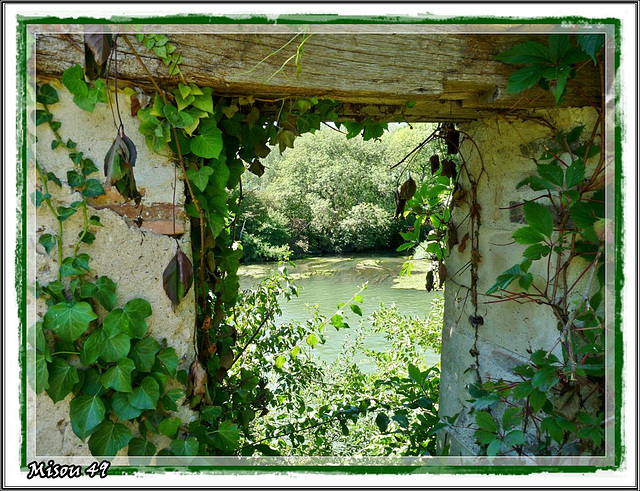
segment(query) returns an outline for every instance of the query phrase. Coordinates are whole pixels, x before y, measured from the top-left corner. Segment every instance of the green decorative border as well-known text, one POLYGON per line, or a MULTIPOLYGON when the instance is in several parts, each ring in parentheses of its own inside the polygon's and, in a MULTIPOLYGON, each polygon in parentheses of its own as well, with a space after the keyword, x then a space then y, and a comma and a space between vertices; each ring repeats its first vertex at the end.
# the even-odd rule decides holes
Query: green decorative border
MULTIPOLYGON (((174 471, 205 472, 239 475, 252 475, 266 473, 284 473, 369 474, 493 474, 522 475, 547 472, 579 473, 618 469, 621 464, 624 450, 621 439, 621 427, 623 348, 621 305, 621 293, 624 282, 622 249, 616 246, 615 259, 615 369, 615 464, 607 467, 588 465, 546 466, 492 466, 488 465, 402 466, 241 466, 165 466, 151 467, 115 466, 109 469, 109 475, 132 475, 138 473, 154 473, 174 471)), ((344 16, 328 14, 279 15, 276 24, 285 25, 305 24, 346 25, 448 25, 452 24, 491 25, 515 24, 554 25, 565 23, 576 25, 601 25, 614 26, 615 38, 614 74, 620 68, 621 20, 613 18, 591 19, 580 17, 515 18, 469 17, 413 16, 344 16)), ((16 289, 19 300, 20 338, 20 415, 22 426, 21 469, 27 471, 26 426, 26 334, 26 212, 26 167, 27 163, 26 140, 27 108, 23 102, 20 108, 17 128, 18 152, 17 173, 19 202, 16 253, 16 289)), ((31 25, 54 24, 178 24, 226 24, 275 25, 276 21, 264 15, 242 16, 225 16, 186 14, 157 17, 132 17, 116 16, 100 19, 88 17, 67 18, 18 16, 17 63, 18 67, 17 94, 20 101, 25 101, 27 48, 27 27, 31 25)), ((623 123, 620 111, 615 111, 615 181, 614 204, 615 244, 621 244, 623 240, 622 219, 623 204, 622 187, 622 149, 623 123)), ((620 106, 620 86, 616 83, 615 108, 620 106)))

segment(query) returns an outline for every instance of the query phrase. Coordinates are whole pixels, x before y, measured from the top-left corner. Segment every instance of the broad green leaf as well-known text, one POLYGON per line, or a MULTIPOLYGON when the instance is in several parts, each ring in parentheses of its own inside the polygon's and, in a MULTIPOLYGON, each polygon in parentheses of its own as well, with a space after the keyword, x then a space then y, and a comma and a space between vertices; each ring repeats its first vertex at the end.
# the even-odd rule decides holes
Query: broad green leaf
POLYGON ((549 246, 542 244, 538 243, 527 247, 523 253, 523 257, 530 259, 535 260, 539 259, 544 256, 547 256, 551 250, 549 246))
POLYGON ((54 402, 58 402, 64 399, 71 391, 74 386, 79 380, 77 369, 61 358, 55 357, 52 363, 48 365, 49 377, 49 387, 45 390, 54 402))
POLYGON ((200 191, 204 191, 207 186, 210 177, 215 171, 209 166, 204 166, 199 170, 193 170, 191 169, 187 170, 187 177, 200 191))
POLYGON ((356 314, 360 316, 364 315, 363 314, 362 310, 359 306, 354 304, 350 304, 349 306, 352 311, 356 314))
POLYGON ((228 420, 225 420, 220 424, 218 428, 213 434, 214 443, 216 447, 226 452, 232 452, 237 448, 239 439, 239 430, 237 425, 228 420))
POLYGON ((563 34, 554 34, 549 36, 548 40, 549 46, 549 51, 551 58, 552 63, 556 64, 562 61, 564 57, 572 47, 570 42, 569 35, 563 34))
POLYGON ((529 396, 529 400, 532 407, 536 412, 540 410, 544 405, 547 400, 547 396, 546 392, 541 391, 537 389, 533 389, 529 396))
POLYGON ((40 393, 44 390, 49 388, 49 376, 46 356, 42 353, 36 353, 35 357, 36 361, 36 393, 40 393))
POLYGON ((123 358, 118 361, 116 365, 109 368, 102 376, 102 383, 105 388, 112 388, 120 392, 132 392, 133 390, 131 386, 131 372, 136 368, 133 362, 127 358, 123 358))
POLYGON ((73 399, 70 403, 70 418, 73 425, 73 429, 80 438, 84 438, 86 434, 94 429, 105 419, 106 408, 102 400, 99 396, 83 395, 73 399))
POLYGON ((556 186, 561 187, 563 186, 563 171, 557 163, 553 163, 551 164, 537 164, 537 168, 538 172, 541 178, 547 181, 556 186))
POLYGON ((39 87, 37 92, 36 101, 42 104, 51 105, 59 102, 59 97, 57 92, 50 84, 44 84, 39 87))
POLYGON ((157 450, 155 445, 153 443, 141 438, 132 438, 129 443, 128 450, 128 456, 151 456, 155 455, 157 450))
POLYGON ((496 440, 496 432, 489 432, 485 430, 479 429, 474 432, 474 436, 478 441, 480 443, 484 445, 489 444, 496 440))
POLYGON ((178 364, 178 358, 174 348, 169 347, 161 350, 157 354, 157 361, 160 365, 171 377, 175 377, 178 364))
POLYGON ((315 334, 310 334, 306 339, 307 344, 312 348, 313 348, 318 344, 318 340, 315 334))
POLYGON ((129 420, 136 418, 142 414, 142 410, 131 405, 129 401, 129 394, 124 393, 120 392, 116 392, 113 396, 111 403, 111 406, 115 414, 119 419, 124 421, 129 420))
POLYGON ((524 399, 530 395, 533 389, 529 380, 518 384, 513 390, 512 394, 513 398, 518 400, 520 399, 524 399))
POLYGON ((90 305, 85 302, 72 303, 66 302, 61 302, 49 308, 44 317, 44 328, 52 329, 60 338, 68 342, 72 342, 79 338, 87 329, 91 321, 95 320, 97 316, 93 311, 90 305))
POLYGON ((526 201, 523 206, 525 217, 528 223, 532 228, 548 237, 550 237, 553 232, 553 217, 551 211, 543 205, 532 201, 526 201))
POLYGON ((169 418, 163 420, 158 426, 158 430, 163 434, 170 438, 174 438, 178 430, 178 429, 182 422, 179 417, 175 417, 169 418))
POLYGON ((513 73, 508 80, 507 88, 507 92, 511 94, 515 94, 530 88, 538 82, 543 75, 544 69, 537 65, 533 65, 521 69, 513 73))
POLYGON ((551 60, 551 55, 548 47, 536 42, 531 41, 516 45, 494 57, 500 61, 511 64, 514 63, 535 63, 540 64, 549 63, 551 60))
POLYGON ((104 332, 110 337, 116 336, 122 333, 132 334, 128 318, 123 309, 118 308, 109 312, 104 318, 103 325, 104 332))
POLYGON ((502 446, 502 442, 498 439, 494 439, 488 446, 486 452, 487 452, 487 456, 494 456, 498 455, 501 451, 502 446))
POLYGON ((421 372, 416 366, 411 363, 409 363, 408 368, 408 373, 410 377, 413 381, 417 383, 422 384, 424 378, 422 373, 421 372))
POLYGON ((538 176, 530 176, 521 181, 516 185, 516 190, 525 185, 529 185, 533 191, 539 191, 547 189, 554 189, 554 185, 546 180, 541 178, 538 176))
POLYGON ((282 355, 280 355, 276 358, 275 363, 275 367, 278 369, 282 369, 286 361, 286 357, 282 355))
POLYGON ((208 158, 218 158, 223 147, 222 133, 217 127, 215 121, 211 117, 200 121, 197 131, 198 131, 198 135, 193 136, 191 139, 191 152, 199 157, 208 158))
POLYGON ((75 95, 88 96, 89 89, 84 79, 84 71, 80 65, 77 64, 63 71, 62 82, 69 91, 70 92, 75 95))
POLYGON ((476 422, 480 428, 486 431, 493 432, 497 432, 498 428, 498 424, 490 413, 484 411, 480 411, 475 413, 476 417, 475 416, 476 422))
POLYGON ((159 386, 157 381, 152 377, 149 376, 144 378, 140 386, 135 388, 128 396, 129 403, 133 406, 139 409, 155 409, 157 405, 159 397, 159 386))
POLYGON ((185 128, 189 127, 194 124, 195 119, 188 112, 184 111, 180 111, 173 105, 168 104, 163 107, 163 111, 164 115, 171 124, 173 126, 176 128, 185 128))
POLYGON ((96 280, 92 294, 95 299, 99 301, 102 306, 108 311, 112 310, 114 308, 116 301, 116 292, 117 284, 109 278, 105 276, 101 276, 96 280))
POLYGON ((198 455, 199 450, 199 446, 198 442, 195 438, 191 437, 186 439, 179 438, 172 440, 170 445, 171 449, 175 455, 180 456, 194 456, 198 455))
POLYGON ((75 171, 72 170, 67 172, 67 181, 69 186, 75 188, 82 187, 85 182, 85 178, 82 175, 75 171))
POLYGON ((105 343, 108 337, 107 336, 102 328, 98 328, 85 340, 80 357, 81 361, 84 365, 91 365, 100 357, 105 343))
POLYGON ((543 234, 531 226, 526 226, 520 228, 513 233, 512 237, 517 243, 526 245, 531 244, 536 244, 540 242, 543 242, 545 238, 543 234))
POLYGON ((566 170, 566 187, 570 188, 581 184, 585 177, 585 165, 581 159, 576 159, 566 170))
POLYGON ((504 444, 508 447, 512 447, 525 444, 525 438, 524 433, 520 430, 513 430, 506 434, 503 440, 504 444))
POLYGON ((518 424, 522 421, 522 409, 519 407, 511 407, 506 409, 503 415, 502 420, 503 429, 505 431, 518 424))
POLYGON ((42 234, 40 237, 38 242, 43 246, 47 254, 50 254, 51 251, 56 244, 56 236, 55 236, 51 234, 42 234))
POLYGON ((101 183, 96 179, 88 179, 84 184, 82 194, 87 197, 96 197, 105 194, 105 191, 101 183))
POLYGON ((519 285, 522 289, 526 291, 530 288, 533 281, 533 276, 530 272, 519 278, 519 285))
POLYGON ((50 112, 42 110, 36 110, 35 115, 35 122, 36 126, 49 122, 52 120, 53 116, 50 112))
POLYGON ((229 179, 231 173, 229 168, 226 164, 223 158, 211 162, 210 165, 213 170, 213 176, 211 180, 215 185, 219 189, 223 190, 227 187, 229 179))
POLYGON ((113 456, 130 442, 132 435, 131 430, 124 425, 119 423, 115 423, 107 419, 100 424, 95 432, 91 436, 88 443, 89 448, 93 456, 113 456))
POLYGON ((403 414, 394 414, 391 419, 397 422, 400 426, 404 428, 408 428, 409 426, 409 422, 407 416, 403 414))
POLYGON ((116 362, 129 354, 130 346, 130 341, 131 339, 129 335, 125 333, 121 333, 112 337, 105 336, 104 343, 101 351, 100 358, 106 362, 116 362))
POLYGON ((595 65, 597 61, 596 55, 602 46, 603 46, 605 38, 605 34, 577 34, 576 36, 578 43, 582 49, 592 60, 595 65))
POLYGON ((138 372, 151 372, 156 357, 156 353, 160 350, 160 345, 156 340, 150 337, 145 337, 145 338, 138 340, 133 346, 128 356, 134 363, 138 372))
POLYGON ((338 330, 341 328, 347 327, 343 319, 343 316, 339 314, 335 314, 331 317, 330 322, 331 326, 332 325, 338 330))
POLYGON ((201 110, 211 114, 214 112, 212 94, 213 89, 209 87, 205 87, 197 90, 203 92, 197 96, 193 88, 191 90, 191 96, 195 96, 193 100, 193 106, 201 110))
POLYGON ((86 395, 95 396, 100 396, 107 392, 106 391, 101 382, 101 375, 99 371, 95 368, 90 368, 85 371, 84 380, 82 388, 82 393, 86 395))
POLYGON ((536 371, 531 381, 532 386, 544 392, 548 390, 554 386, 558 382, 558 378, 557 369, 552 366, 547 366, 536 371))

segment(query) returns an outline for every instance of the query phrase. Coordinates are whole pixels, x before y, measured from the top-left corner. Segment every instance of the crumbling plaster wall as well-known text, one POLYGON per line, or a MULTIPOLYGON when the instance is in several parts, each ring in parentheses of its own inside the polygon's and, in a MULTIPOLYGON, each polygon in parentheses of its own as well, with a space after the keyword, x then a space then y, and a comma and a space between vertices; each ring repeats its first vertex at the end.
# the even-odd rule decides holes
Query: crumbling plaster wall
MULTIPOLYGON (((477 382, 478 373, 482 380, 505 378, 512 379, 510 368, 528 361, 528 350, 551 349, 558 338, 557 322, 550 309, 530 303, 522 305, 514 302, 486 303, 495 299, 484 295, 502 272, 522 260, 522 252, 526 246, 515 244, 511 236, 516 229, 523 225, 522 213, 509 206, 540 195, 526 187, 516 189, 518 182, 537 171, 532 156, 540 156, 554 135, 552 129, 537 118, 542 118, 558 129, 566 132, 577 125, 585 125, 584 135, 590 133, 597 119, 597 112, 590 108, 535 110, 528 115, 531 119, 510 118, 499 116, 462 125, 460 129, 472 138, 477 148, 467 138, 461 146, 460 152, 466 160, 471 175, 477 180, 477 200, 480 216, 478 250, 477 313, 473 307, 469 289, 472 285, 470 268, 464 268, 471 260, 472 248, 469 241, 462 252, 454 245, 446 262, 448 274, 445 295, 445 307, 441 361, 440 414, 449 416, 462 412, 448 436, 452 455, 476 455, 479 449, 474 443, 474 417, 468 414, 469 400, 468 384, 477 382), (469 317, 476 314, 482 318, 482 324, 475 328, 469 317), (478 179, 483 165, 485 173, 478 179)), ((453 217, 459 240, 470 231, 470 185, 468 176, 463 170, 459 181, 466 192, 465 203, 454 208, 453 217)), ((535 262, 530 271, 540 280, 544 273, 535 262)), ((561 348, 557 344, 554 353, 561 358, 561 348)), ((511 288, 519 291, 515 282, 511 288)))
MULTIPOLYGON (((143 137, 138 131, 139 120, 132 117, 129 99, 120 93, 119 104, 126 133, 135 143, 138 153, 134 172, 138 187, 144 196, 138 208, 133 202, 125 203, 116 190, 107 188, 107 195, 90 200, 89 215, 99 216, 102 227, 91 227, 97 239, 91 244, 81 244, 79 251, 91 255, 90 266, 95 277, 107 276, 117 283, 117 308, 134 298, 143 298, 150 302, 153 313, 147 320, 147 333, 175 350, 181 362, 180 368, 186 368, 194 356, 192 342, 195 314, 193 288, 174 311, 163 289, 162 276, 164 270, 176 251, 176 239, 187 254, 191 254, 189 227, 184 212, 184 183, 178 170, 175 194, 177 224, 175 238, 166 234, 173 234, 173 210, 175 164, 169 157, 150 152, 143 137), (138 216, 144 219, 136 223, 138 216)), ((91 158, 100 170, 88 177, 104 181, 102 170, 104 158, 116 135, 111 109, 105 104, 97 104, 92 113, 80 109, 73 103, 72 95, 56 82, 51 82, 59 92, 60 102, 49 107, 55 121, 61 121, 60 134, 64 141, 70 138, 78 144, 76 150, 91 158)), ((72 395, 55 405, 44 391, 36 396, 31 386, 28 390, 28 449, 34 458, 42 456, 90 456, 89 448, 73 432, 69 419, 69 405, 72 395)), ((37 209, 29 202, 28 209, 28 261, 30 273, 27 303, 29 307, 28 326, 41 321, 46 310, 45 301, 34 298, 34 282, 44 285, 57 279, 57 246, 48 255, 37 239, 43 233, 57 234, 57 222, 44 204, 37 209)), ((74 167, 65 148, 50 149, 54 135, 46 123, 36 127, 37 140, 35 157, 46 172, 53 172, 62 182, 61 188, 50 181, 48 185, 54 206, 66 206, 82 197, 67 185, 66 173, 74 167)), ((71 256, 83 224, 82 211, 78 212, 64 222, 64 244, 63 257, 71 256)), ((32 161, 27 178, 30 186, 39 186, 32 161)), ((157 442, 159 449, 167 445, 168 439, 160 437, 157 442)), ((102 317, 106 312, 97 304, 96 313, 102 317)), ((184 408, 183 420, 189 416, 184 408)))

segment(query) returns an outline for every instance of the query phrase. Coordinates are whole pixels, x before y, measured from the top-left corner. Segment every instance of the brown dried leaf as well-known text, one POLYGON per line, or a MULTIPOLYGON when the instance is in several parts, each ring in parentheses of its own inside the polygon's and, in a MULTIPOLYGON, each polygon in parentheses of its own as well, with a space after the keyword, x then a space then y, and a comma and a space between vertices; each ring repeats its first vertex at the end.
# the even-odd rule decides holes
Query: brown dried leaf
POLYGON ((445 137, 445 141, 447 145, 447 152, 450 154, 454 154, 458 153, 459 148, 460 134, 455 128, 453 124, 450 124, 446 129, 445 137))
POLYGON ((163 286, 166 293, 172 303, 174 309, 184 297, 188 291, 193 281, 193 267, 191 262, 178 245, 176 253, 168 265, 163 273, 163 286))
POLYGON ((471 262, 475 264, 481 263, 482 261, 482 257, 477 250, 472 249, 471 254, 471 262))
POLYGON ((137 96, 135 94, 131 96, 131 115, 132 117, 136 117, 138 112, 141 107, 141 104, 137 96))
POLYGON ((447 270, 446 265, 441 260, 439 263, 439 267, 438 271, 439 275, 439 287, 442 287, 447 277, 447 270))
POLYGON ((428 292, 432 291, 434 287, 434 274, 432 270, 431 270, 427 273, 426 278, 425 287, 428 292))
POLYGON ((265 168, 258 158, 255 158, 251 163, 248 170, 255 175, 259 177, 260 177, 264 174, 265 168))
POLYGON ((463 236, 462 241, 458 247, 458 251, 459 253, 463 253, 465 251, 466 247, 466 243, 469 239, 470 237, 469 233, 467 233, 463 236))
POLYGON ((230 348, 225 354, 220 357, 220 367, 224 368, 228 370, 229 369, 233 366, 234 360, 234 356, 233 352, 230 348))
POLYGON ((417 187, 416 183, 410 176, 402 185, 400 189, 399 198, 406 200, 410 200, 414 195, 416 191, 417 187))
POLYGON ((207 380, 207 373, 198 360, 194 360, 190 366, 189 371, 188 387, 191 388, 191 395, 195 396, 199 395, 204 396, 206 392, 207 380))
POLYGON ((439 170, 440 166, 440 160, 438 155, 436 154, 435 154, 430 157, 431 169, 431 174, 433 175, 439 170))
POLYGON ((450 251, 452 250, 454 245, 458 243, 458 239, 457 228, 454 226, 450 226, 448 229, 448 250, 450 251))

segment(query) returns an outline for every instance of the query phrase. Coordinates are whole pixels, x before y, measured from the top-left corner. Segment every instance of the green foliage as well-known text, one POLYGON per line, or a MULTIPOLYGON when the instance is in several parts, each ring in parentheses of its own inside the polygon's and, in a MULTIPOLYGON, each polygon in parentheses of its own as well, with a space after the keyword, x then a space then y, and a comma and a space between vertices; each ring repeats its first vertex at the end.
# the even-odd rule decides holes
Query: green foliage
POLYGON ((588 177, 585 162, 596 155, 593 137, 583 145, 578 141, 583 129, 579 125, 567 134, 559 133, 553 146, 538 160, 537 173, 518 183, 541 193, 535 200, 523 202, 523 208, 526 225, 516 230, 512 236, 516 243, 527 245, 523 252, 523 260, 500 275, 486 294, 500 293, 506 300, 531 301, 550 306, 558 322, 559 336, 556 344, 562 346, 562 361, 553 353, 555 345, 549 351, 539 350, 531 353, 529 363, 514 368, 515 381, 489 381, 470 387, 478 428, 474 435, 489 455, 531 452, 544 455, 559 455, 599 454, 603 451, 602 440, 604 425, 601 415, 604 392, 604 316, 599 303, 604 283, 598 276, 603 269, 604 233, 595 231, 604 219, 604 190, 599 188, 598 177, 603 172, 602 159, 592 165, 592 174, 588 177), (552 273, 552 264, 561 271, 580 268, 579 278, 586 277, 586 283, 568 283, 566 276, 552 273), (580 299, 572 303, 567 300, 577 287, 585 289, 580 299), (517 279, 520 291, 510 286, 517 279), (536 267, 547 275, 532 272, 536 267), (597 276, 598 286, 594 289, 593 282, 597 276), (502 425, 499 417, 502 411, 502 425))
POLYGON ((595 65, 597 54, 604 42, 604 35, 581 35, 577 36, 579 48, 573 46, 571 35, 554 34, 549 36, 548 46, 532 41, 517 45, 496 56, 496 59, 509 64, 522 64, 526 66, 513 73, 508 82, 507 89, 508 93, 518 93, 538 84, 545 90, 550 90, 559 105, 565 93, 568 80, 575 77, 575 66, 591 57, 595 65))

